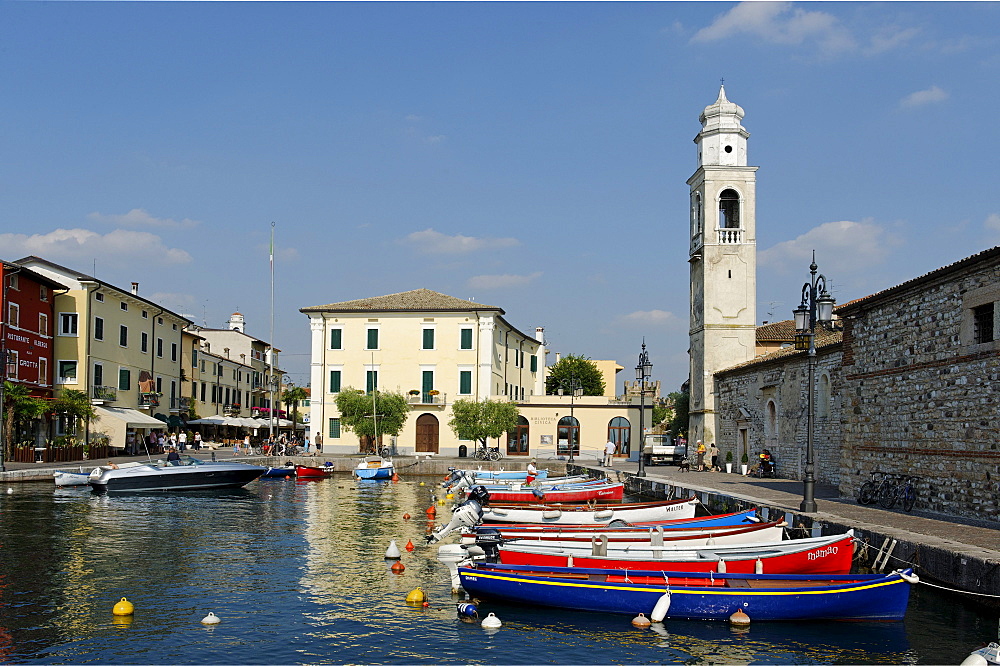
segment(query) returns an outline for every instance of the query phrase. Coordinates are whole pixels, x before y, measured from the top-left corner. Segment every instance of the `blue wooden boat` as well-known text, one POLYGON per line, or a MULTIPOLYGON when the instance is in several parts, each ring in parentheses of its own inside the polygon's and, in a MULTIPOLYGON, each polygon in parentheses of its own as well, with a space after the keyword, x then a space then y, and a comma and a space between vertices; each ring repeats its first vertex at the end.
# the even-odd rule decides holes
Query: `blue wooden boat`
MULTIPOLYGON (((469 475, 474 475, 478 481, 499 480, 510 481, 525 480, 527 474, 526 470, 493 471, 487 470, 456 469, 452 472, 463 472, 469 475)), ((546 479, 549 473, 547 469, 537 470, 535 475, 536 479, 546 479)))
POLYGON ((265 473, 261 475, 261 478, 286 478, 296 476, 296 468, 293 464, 288 466, 276 467, 269 467, 265 473))
POLYGON ((636 615, 640 612, 652 617, 658 606, 668 605, 665 618, 727 620, 737 610, 742 610, 753 621, 825 620, 900 621, 905 616, 911 585, 919 579, 908 569, 884 575, 733 574, 640 571, 491 564, 482 563, 458 569, 461 585, 471 596, 526 605, 636 615))
POLYGON ((394 467, 391 459, 384 459, 378 456, 369 456, 362 460, 354 470, 354 474, 360 479, 389 480, 394 476, 394 467))

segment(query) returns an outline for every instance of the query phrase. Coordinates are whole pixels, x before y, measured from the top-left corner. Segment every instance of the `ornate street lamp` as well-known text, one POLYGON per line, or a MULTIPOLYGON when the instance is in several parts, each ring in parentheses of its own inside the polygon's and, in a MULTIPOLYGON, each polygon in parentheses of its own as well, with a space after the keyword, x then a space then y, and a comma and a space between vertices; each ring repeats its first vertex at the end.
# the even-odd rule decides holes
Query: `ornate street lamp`
POLYGON ((574 415, 575 399, 576 395, 582 395, 582 388, 581 384, 575 375, 570 375, 563 383, 559 393, 561 394, 566 390, 570 390, 571 400, 571 404, 570 423, 568 427, 568 442, 569 446, 568 463, 573 465, 574 459, 574 449, 578 443, 578 429, 574 415))
POLYGON ((815 330, 817 322, 824 325, 832 323, 835 300, 827 291, 826 277, 821 274, 817 275, 817 266, 814 251, 810 270, 811 280, 803 285, 801 303, 793 312, 796 326, 795 349, 808 351, 807 402, 807 434, 806 459, 803 492, 803 499, 800 505, 800 510, 805 513, 813 513, 817 511, 815 496, 814 425, 814 408, 816 352, 815 341, 815 330))
POLYGON ((640 399, 639 430, 639 466, 637 474, 638 477, 645 477, 643 448, 644 450, 644 399, 646 383, 650 376, 652 365, 649 359, 644 340, 643 339, 642 348, 636 368, 636 378, 639 385, 640 399))

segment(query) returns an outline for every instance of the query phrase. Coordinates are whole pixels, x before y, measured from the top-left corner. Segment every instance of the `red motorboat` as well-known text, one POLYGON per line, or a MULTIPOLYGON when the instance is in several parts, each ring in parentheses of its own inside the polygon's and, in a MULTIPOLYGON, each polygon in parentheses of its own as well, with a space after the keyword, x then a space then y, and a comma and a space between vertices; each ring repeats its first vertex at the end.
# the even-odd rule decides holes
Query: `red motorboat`
POLYGON ((332 475, 333 471, 333 466, 323 467, 317 467, 300 465, 296 465, 295 468, 297 477, 300 479, 315 479, 326 478, 332 475))

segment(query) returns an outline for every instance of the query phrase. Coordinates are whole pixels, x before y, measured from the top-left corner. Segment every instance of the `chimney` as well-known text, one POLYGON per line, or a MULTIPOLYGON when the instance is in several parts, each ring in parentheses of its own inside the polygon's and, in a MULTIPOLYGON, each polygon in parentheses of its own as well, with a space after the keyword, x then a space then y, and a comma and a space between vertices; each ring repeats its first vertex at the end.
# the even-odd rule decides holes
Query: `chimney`
POLYGON ((535 337, 536 341, 544 344, 544 327, 538 326, 535 330, 535 337))
POLYGON ((133 295, 137 295, 138 293, 139 282, 132 282, 131 285, 131 292, 133 295))

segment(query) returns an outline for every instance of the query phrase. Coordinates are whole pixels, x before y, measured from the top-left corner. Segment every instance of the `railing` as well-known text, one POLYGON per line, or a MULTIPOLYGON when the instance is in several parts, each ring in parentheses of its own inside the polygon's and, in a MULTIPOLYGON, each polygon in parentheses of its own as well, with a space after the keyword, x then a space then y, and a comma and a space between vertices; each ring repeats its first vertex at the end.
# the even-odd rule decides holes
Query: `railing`
POLYGON ((742 242, 742 229, 733 229, 728 228, 724 229, 718 229, 718 244, 737 244, 742 242))
POLYGON ((228 416, 239 416, 241 411, 241 404, 225 404, 223 407, 223 415, 228 416))
POLYGON ((186 411, 190 409, 191 403, 191 397, 173 397, 170 401, 170 409, 173 411, 186 411))
POLYGON ((138 402, 139 406, 158 406, 160 403, 160 394, 155 392, 144 392, 139 394, 139 400, 138 402))
POLYGON ((407 398, 408 403, 413 404, 421 404, 442 405, 446 404, 446 394, 438 393, 433 395, 428 392, 424 392, 416 395, 408 395, 407 398))
POLYGON ((117 388, 110 386, 93 386, 93 400, 98 400, 112 402, 117 400, 117 388))

